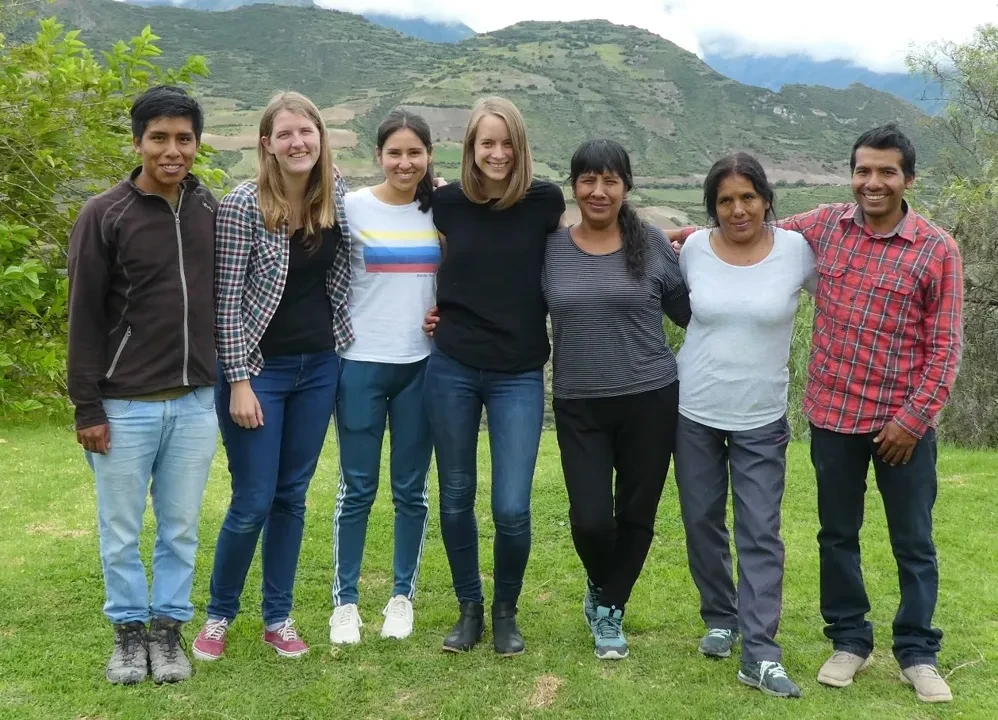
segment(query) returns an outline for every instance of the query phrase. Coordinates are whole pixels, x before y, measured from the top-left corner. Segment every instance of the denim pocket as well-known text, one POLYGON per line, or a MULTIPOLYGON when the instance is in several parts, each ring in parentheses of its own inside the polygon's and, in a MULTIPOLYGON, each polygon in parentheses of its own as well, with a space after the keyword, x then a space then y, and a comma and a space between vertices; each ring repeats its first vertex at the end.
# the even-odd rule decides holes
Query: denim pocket
POLYGON ((213 386, 202 386, 194 389, 193 393, 198 404, 205 410, 213 410, 215 406, 215 394, 213 386))
POLYGON ((110 419, 120 418, 126 416, 133 404, 132 400, 104 398, 102 402, 106 416, 110 419))

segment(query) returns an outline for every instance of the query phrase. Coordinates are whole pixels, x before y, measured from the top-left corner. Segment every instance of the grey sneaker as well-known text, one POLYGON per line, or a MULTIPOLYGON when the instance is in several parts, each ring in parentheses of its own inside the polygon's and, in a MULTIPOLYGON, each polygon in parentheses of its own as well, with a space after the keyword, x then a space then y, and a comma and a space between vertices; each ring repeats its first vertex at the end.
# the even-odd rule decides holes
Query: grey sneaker
POLYGON ((628 646, 622 628, 622 611, 616 608, 612 609, 604 606, 598 606, 596 619, 592 623, 591 628, 595 642, 595 654, 598 659, 625 659, 628 655, 628 646))
POLYGON ((141 621, 123 624, 115 624, 114 629, 115 634, 114 643, 114 649, 106 667, 106 679, 113 684, 134 684, 142 681, 148 676, 148 654, 145 625, 141 621))
POLYGON ((743 663, 737 675, 739 681, 746 685, 759 689, 764 693, 771 696, 785 698, 802 698, 802 691, 787 675, 786 671, 780 663, 768 661, 743 663))
POLYGON ((586 591, 584 596, 583 609, 587 627, 591 627, 597 616, 597 608, 599 604, 599 598, 601 590, 598 586, 594 585, 591 580, 587 576, 586 583, 586 591))
POLYGON ((952 701, 952 693, 944 678, 940 676, 935 666, 928 664, 921 664, 906 668, 901 671, 900 678, 904 684, 914 687, 919 700, 929 703, 947 703, 952 701))
POLYGON ((164 617, 157 617, 152 620, 148 635, 148 650, 152 677, 155 683, 172 683, 188 679, 192 673, 192 666, 186 655, 186 649, 183 637, 180 632, 182 622, 164 617))
POLYGON ((856 674, 866 669, 872 661, 872 656, 863 657, 846 651, 836 650, 822 666, 817 676, 817 681, 827 686, 842 688, 850 686, 856 674))
POLYGON ((701 640, 698 648, 700 653, 708 657, 719 658, 728 658, 731 654, 732 648, 738 637, 738 630, 714 628, 715 629, 709 629, 707 633, 701 640))

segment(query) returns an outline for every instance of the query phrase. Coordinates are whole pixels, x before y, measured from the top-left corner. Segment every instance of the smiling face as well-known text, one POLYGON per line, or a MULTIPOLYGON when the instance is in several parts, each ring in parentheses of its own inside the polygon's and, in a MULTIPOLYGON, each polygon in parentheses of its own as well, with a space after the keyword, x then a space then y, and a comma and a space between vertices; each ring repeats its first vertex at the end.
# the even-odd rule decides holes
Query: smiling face
POLYGON ((515 152, 508 128, 504 120, 496 115, 488 114, 482 117, 477 126, 474 145, 475 164, 482 173, 487 185, 497 188, 504 186, 508 181, 515 162, 515 152))
POLYGON ((309 175, 320 157, 321 139, 319 128, 308 118, 286 109, 280 111, 274 119, 273 129, 269 136, 262 137, 261 141, 267 152, 274 156, 282 173, 286 176, 294 176, 309 175))
POLYGON ((424 144, 412 129, 404 127, 391 134, 377 152, 377 159, 384 172, 386 180, 392 188, 402 194, 414 194, 419 183, 425 176, 432 157, 424 144))
POLYGON ((889 221, 896 217, 899 222, 902 212, 902 204, 905 190, 913 185, 914 177, 905 178, 903 170, 903 157, 900 150, 892 148, 883 150, 867 147, 858 147, 855 156, 855 165, 852 175, 852 188, 855 200, 861 207, 865 217, 873 221, 889 221))
POLYGON ((744 243, 753 241, 761 236, 769 204, 758 192, 750 179, 742 175, 730 174, 719 182, 715 208, 718 225, 726 240, 736 243, 744 243))
POLYGON ((616 222, 627 192, 625 183, 616 171, 604 170, 600 172, 593 171, 582 173, 573 184, 573 192, 585 224, 595 228, 605 228, 616 222))
POLYGON ((156 118, 148 123, 142 137, 133 139, 134 149, 142 156, 142 170, 136 183, 146 191, 170 197, 176 196, 178 187, 192 168, 198 149, 198 144, 191 119, 185 116, 156 118))

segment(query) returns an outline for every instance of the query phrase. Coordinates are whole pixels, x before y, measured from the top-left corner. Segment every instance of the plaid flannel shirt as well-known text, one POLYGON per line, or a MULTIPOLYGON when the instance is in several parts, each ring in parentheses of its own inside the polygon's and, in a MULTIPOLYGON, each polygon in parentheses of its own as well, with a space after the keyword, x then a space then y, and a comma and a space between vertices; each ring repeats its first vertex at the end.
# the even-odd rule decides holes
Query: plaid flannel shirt
POLYGON ((814 329, 803 411, 813 425, 840 433, 878 433, 891 419, 911 434, 920 438, 936 421, 949 396, 961 360, 963 279, 960 253, 955 240, 910 209, 892 233, 871 234, 864 225, 861 208, 853 202, 823 206, 776 223, 781 227, 802 233, 816 254, 818 275, 814 329))
MULTIPOLYGON (((286 224, 276 232, 269 232, 264 225, 256 182, 252 180, 242 183, 222 199, 218 209, 216 225, 215 276, 216 344, 225 379, 230 383, 248 379, 262 370, 264 362, 259 343, 281 300, 289 267, 289 237, 286 224)), ((337 249, 332 268, 328 271, 326 286, 333 313, 333 327, 337 351, 345 349, 354 339, 347 301, 350 278, 350 233, 344 209, 344 197, 348 188, 338 172, 335 178, 335 198, 337 221, 341 229, 342 242, 337 249)))

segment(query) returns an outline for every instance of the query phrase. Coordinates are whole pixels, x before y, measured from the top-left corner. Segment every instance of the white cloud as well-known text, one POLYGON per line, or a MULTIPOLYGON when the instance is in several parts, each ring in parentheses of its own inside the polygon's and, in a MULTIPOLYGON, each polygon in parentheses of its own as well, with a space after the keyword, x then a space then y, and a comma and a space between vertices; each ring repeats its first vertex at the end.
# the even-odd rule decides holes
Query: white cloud
POLYGON ((515 0, 496 2, 469 0, 316 0, 323 6, 354 12, 374 11, 437 20, 460 20, 479 32, 488 32, 525 20, 567 21, 598 18, 648 29, 701 56, 704 49, 735 54, 783 55, 800 52, 818 60, 847 59, 878 71, 903 70, 905 53, 939 40, 963 41, 970 37, 976 25, 998 21, 998 0, 857 0, 756 0, 515 0))

